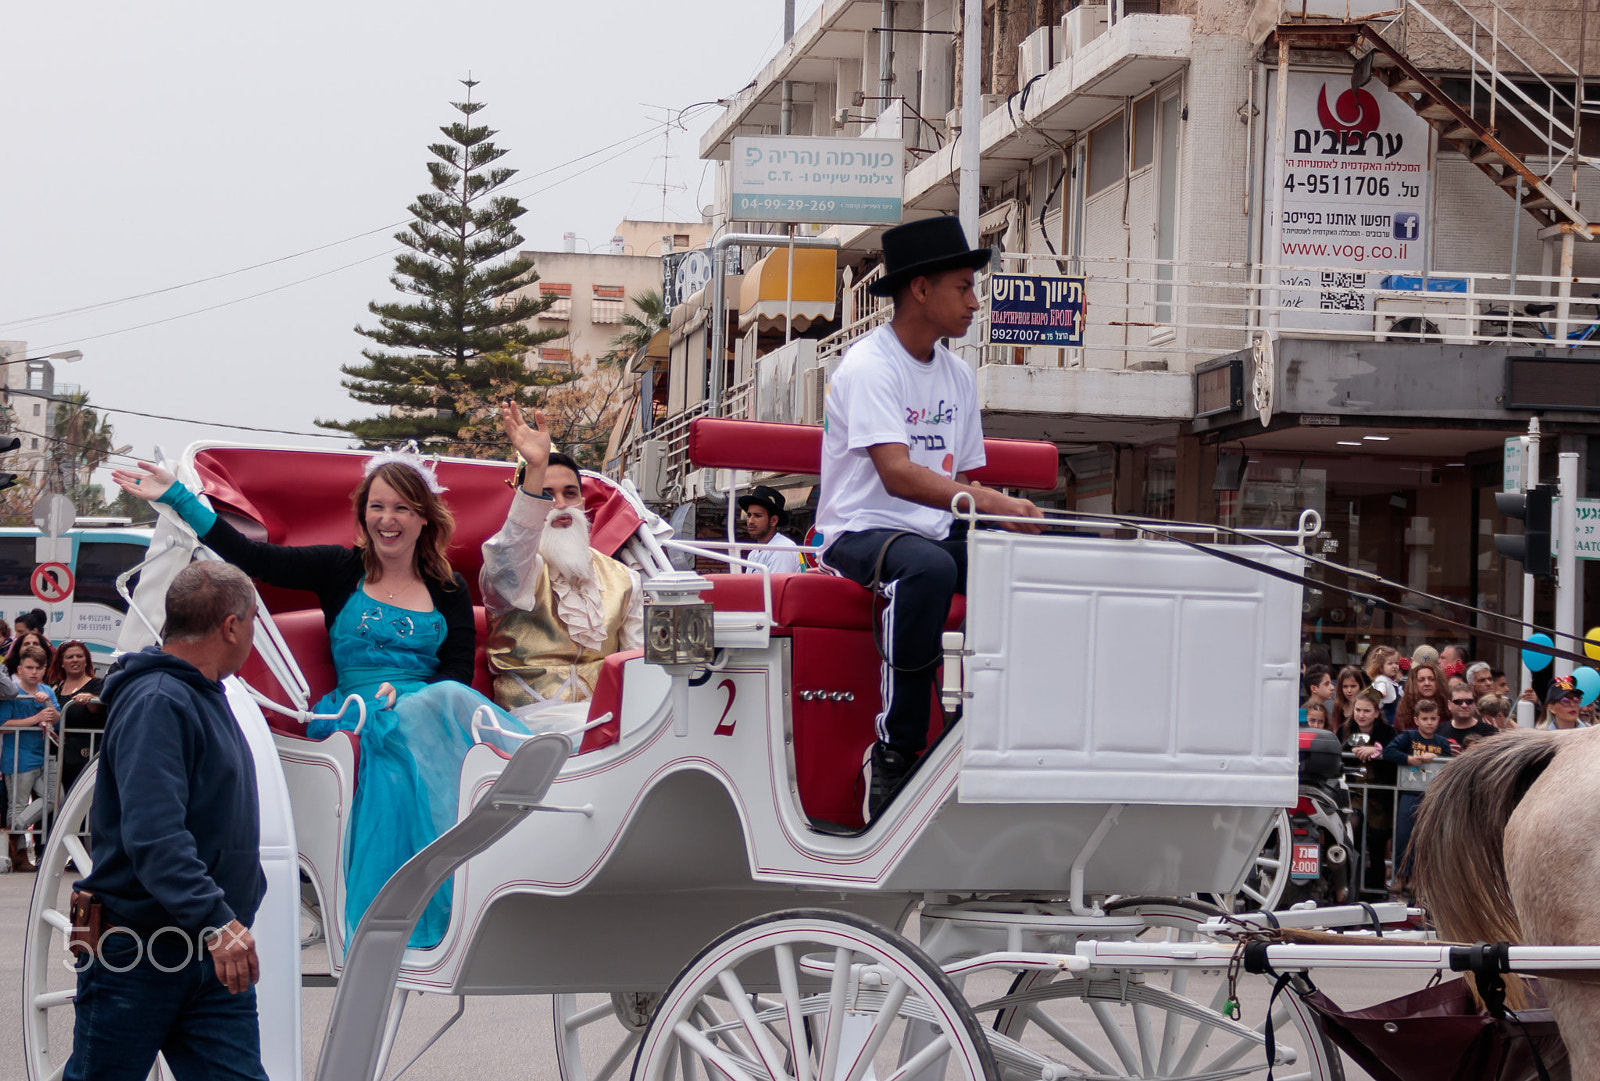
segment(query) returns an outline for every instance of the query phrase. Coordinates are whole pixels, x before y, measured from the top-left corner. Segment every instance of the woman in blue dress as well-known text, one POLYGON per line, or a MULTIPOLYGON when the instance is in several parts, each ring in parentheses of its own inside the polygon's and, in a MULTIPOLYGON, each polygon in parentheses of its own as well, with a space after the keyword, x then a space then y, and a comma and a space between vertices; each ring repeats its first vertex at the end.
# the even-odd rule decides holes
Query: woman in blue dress
MULTIPOLYGON (((405 862, 456 822, 461 761, 473 743, 470 720, 479 706, 490 705, 503 729, 524 733, 528 729, 470 687, 475 646, 472 602, 464 579, 445 558, 455 523, 441 496, 444 490, 424 459, 413 452, 387 452, 368 459, 363 482, 353 494, 356 545, 279 546, 249 539, 205 506, 166 469, 141 463, 140 471, 116 470, 112 476, 123 490, 148 500, 168 503, 213 551, 259 580, 278 587, 310 590, 319 597, 327 625, 339 686, 316 705, 315 713, 336 714, 347 695, 358 694, 369 704, 346 851, 346 922, 352 931, 384 883, 405 862)), ((408 943, 415 948, 433 947, 448 927, 451 885, 448 880, 431 900, 408 943)), ((357 724, 353 712, 337 721, 317 721, 308 726, 307 735, 319 739, 357 724)))

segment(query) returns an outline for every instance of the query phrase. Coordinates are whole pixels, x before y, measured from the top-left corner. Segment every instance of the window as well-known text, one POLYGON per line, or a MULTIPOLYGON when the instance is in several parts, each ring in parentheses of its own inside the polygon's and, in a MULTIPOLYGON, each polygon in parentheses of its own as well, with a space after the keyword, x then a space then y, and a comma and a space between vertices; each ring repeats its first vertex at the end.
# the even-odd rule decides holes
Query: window
POLYGON ((35 437, 31 439, 31 449, 36 450, 39 448, 39 439, 35 437))
POLYGON ((35 565, 36 547, 34 537, 0 537, 0 594, 9 597, 26 597, 30 599, 29 607, 32 607, 29 579, 35 565))
POLYGON ((591 302, 590 321, 594 324, 620 324, 622 320, 626 288, 620 285, 603 285, 597 284, 592 287, 593 295, 591 302))
POLYGON ((687 234, 675 234, 673 239, 674 245, 674 251, 688 250, 692 238, 687 234))
POLYGON ((40 416, 42 407, 40 403, 35 403, 32 408, 33 411, 32 416, 40 416))
POLYGON ((1030 182, 1030 194, 1026 224, 1027 250, 1033 252, 1062 252, 1064 248, 1062 212, 1066 182, 1064 177, 1063 158, 1054 155, 1032 165, 1030 182))
POLYGON ((1120 113, 1115 119, 1091 132, 1089 138, 1089 157, 1087 194, 1092 195, 1120 181, 1124 177, 1125 155, 1125 117, 1120 113))
POLYGON ((566 321, 570 319, 572 285, 565 283, 553 283, 539 282, 540 298, 552 301, 550 307, 539 315, 539 319, 566 321))
POLYGON ((1150 96, 1134 104, 1134 131, 1132 161, 1132 169, 1136 170, 1151 164, 1154 159, 1156 115, 1156 96, 1150 96))
POLYGON ((74 601, 82 603, 97 603, 125 613, 128 608, 116 589, 116 578, 143 560, 149 551, 143 544, 84 540, 79 543, 76 565, 74 601))

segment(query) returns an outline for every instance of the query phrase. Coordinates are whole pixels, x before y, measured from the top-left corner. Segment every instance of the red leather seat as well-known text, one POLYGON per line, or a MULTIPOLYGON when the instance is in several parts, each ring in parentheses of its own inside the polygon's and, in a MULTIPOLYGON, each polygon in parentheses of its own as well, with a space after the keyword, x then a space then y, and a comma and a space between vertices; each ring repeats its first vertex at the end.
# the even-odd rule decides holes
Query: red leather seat
MULTIPOLYGON (((819 473, 823 429, 818 426, 701 417, 691 422, 687 455, 696 466, 800 474, 819 473)), ((987 464, 968 474, 973 479, 991 487, 1049 490, 1057 486, 1059 470, 1059 451, 1055 444, 1045 441, 987 438, 983 441, 987 464)))
MULTIPOLYGON (((872 626, 874 598, 872 593, 849 579, 825 573, 772 574, 773 612, 775 626, 782 628, 805 627, 856 630, 870 630, 872 626)), ((713 574, 705 576, 712 582, 712 589, 702 594, 716 609, 728 611, 759 611, 763 608, 762 577, 758 574, 713 574)), ((944 629, 957 630, 964 624, 966 598, 958 593, 953 599, 944 629)))
MULTIPOLYGON (((881 706, 880 657, 872 635, 874 594, 852 581, 827 573, 771 575, 774 620, 779 633, 791 637, 792 693, 790 697, 796 777, 802 808, 810 817, 852 828, 862 828, 860 770, 865 751, 875 741, 874 720, 881 706)), ((721 611, 761 611, 762 603, 761 575, 707 575, 713 588, 702 595, 721 611)), ((965 622, 965 596, 955 595, 944 629, 957 630, 965 622)), ((936 694, 930 706, 929 741, 942 732, 942 714, 936 694)))

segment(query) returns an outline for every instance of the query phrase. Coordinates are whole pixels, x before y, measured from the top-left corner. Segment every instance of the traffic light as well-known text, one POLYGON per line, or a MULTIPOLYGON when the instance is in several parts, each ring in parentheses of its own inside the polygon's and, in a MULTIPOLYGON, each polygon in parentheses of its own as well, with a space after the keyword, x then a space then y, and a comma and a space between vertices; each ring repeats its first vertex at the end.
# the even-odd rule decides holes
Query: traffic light
POLYGON ((1552 504, 1556 489, 1555 484, 1541 484, 1525 492, 1500 492, 1495 494, 1496 507, 1505 517, 1522 520, 1523 532, 1519 535, 1495 534, 1495 550, 1503 557, 1521 562, 1526 573, 1546 577, 1552 575, 1552 504))
MULTIPOLYGON (((20 448, 23 440, 19 437, 14 436, 8 438, 0 439, 0 454, 10 453, 20 448)), ((15 485, 17 480, 17 474, 0 472, 0 492, 15 485)))

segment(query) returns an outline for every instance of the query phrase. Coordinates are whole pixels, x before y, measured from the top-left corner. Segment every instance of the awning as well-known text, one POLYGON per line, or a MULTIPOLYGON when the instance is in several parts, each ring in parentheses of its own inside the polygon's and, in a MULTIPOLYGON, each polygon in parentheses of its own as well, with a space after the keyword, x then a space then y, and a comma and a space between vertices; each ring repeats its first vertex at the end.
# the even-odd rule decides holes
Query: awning
POLYGON ((663 328, 654 334, 645 349, 635 354, 630 363, 630 370, 637 373, 650 369, 660 369, 666 367, 670 358, 670 350, 669 346, 670 330, 663 328))
POLYGON ((745 274, 740 293, 739 328, 744 331, 759 319, 762 329, 782 328, 786 312, 792 312, 795 329, 805 330, 815 321, 833 320, 836 310, 836 290, 837 252, 831 249, 793 248, 794 282, 792 298, 787 298, 791 250, 780 246, 760 260, 745 274))

